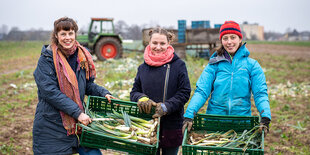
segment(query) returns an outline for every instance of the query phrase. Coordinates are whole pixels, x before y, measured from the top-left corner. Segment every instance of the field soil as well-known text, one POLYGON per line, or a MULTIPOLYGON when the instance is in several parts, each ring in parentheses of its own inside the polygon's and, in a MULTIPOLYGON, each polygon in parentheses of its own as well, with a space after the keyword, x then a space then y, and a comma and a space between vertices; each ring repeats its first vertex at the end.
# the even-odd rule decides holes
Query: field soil
POLYGON ((295 46, 283 45, 265 44, 248 44, 246 45, 250 52, 255 52, 264 53, 272 55, 280 55, 291 56, 292 58, 301 59, 309 59, 310 57, 310 47, 295 46))
MULTIPOLYGON (((15 108, 11 109, 10 113, 10 117, 3 118, 0 114, 3 126, 0 129, 0 142, 10 142, 14 147, 13 154, 23 154, 27 155, 29 154, 33 154, 32 149, 32 131, 33 121, 35 113, 36 103, 37 105, 37 99, 34 99, 29 105, 22 108, 15 108)), ((257 52, 267 54, 271 56, 276 55, 282 55, 289 56, 296 60, 310 60, 310 47, 302 47, 282 45, 256 44, 247 44, 247 48, 253 53, 257 52)), ((22 59, 21 61, 15 62, 17 61, 7 62, 6 66, 10 66, 10 70, 0 72, 2 75, 11 73, 12 71, 16 72, 22 69, 28 68, 30 67, 34 69, 36 65, 37 60, 26 64, 26 66, 22 59)), ((276 142, 279 138, 279 134, 271 131, 265 140, 265 144, 266 143, 276 142)), ((292 108, 298 109, 302 109, 301 107, 297 107, 293 102, 285 102, 292 108)), ((11 89, 10 84, 5 84, 0 87, 7 89, 11 89)), ((274 125, 278 125, 279 128, 284 128, 281 130, 290 130, 287 127, 279 125, 275 123, 274 125)), ((309 139, 305 139, 303 143, 310 145, 309 139)), ((304 134, 310 134, 308 129, 304 134)), ((14 97, 10 97, 11 100, 15 100, 14 97)), ((2 101, 5 102, 15 102, 13 101, 2 101)), ((284 149, 282 148, 274 148, 277 149, 284 149)), ((275 110, 281 110, 280 108, 275 110)), ((269 150, 267 147, 265 150, 269 150)), ((276 117, 272 119, 277 119, 276 117)))

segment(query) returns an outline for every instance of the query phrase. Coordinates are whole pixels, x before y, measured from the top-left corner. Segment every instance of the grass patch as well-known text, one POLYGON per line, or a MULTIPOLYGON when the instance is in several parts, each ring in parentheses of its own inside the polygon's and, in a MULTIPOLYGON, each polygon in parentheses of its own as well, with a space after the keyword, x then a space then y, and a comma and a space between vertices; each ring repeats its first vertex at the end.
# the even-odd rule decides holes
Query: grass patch
POLYGON ((0 79, 0 83, 2 86, 0 94, 1 98, 0 97, 0 102, 4 104, 0 104, 0 117, 2 116, 4 117, 10 115, 11 111, 15 109, 22 108, 23 108, 32 104, 33 104, 32 101, 36 99, 37 95, 36 91, 37 89, 32 75, 33 69, 28 69, 30 70, 23 70, 18 72, 7 74, 1 75, 0 79), (27 84, 32 83, 32 86, 27 84))
POLYGON ((249 44, 267 44, 282 45, 288 45, 297 46, 301 46, 310 47, 310 41, 245 41, 249 44))
POLYGON ((11 42, 5 41, 0 41, 0 58, 1 56, 0 63, 0 73, 2 74, 6 74, 10 73, 15 72, 18 70, 26 69, 30 68, 34 68, 36 64, 40 55, 41 49, 44 44, 46 44, 46 42, 34 41, 11 42))
MULTIPOLYGON (((45 44, 47 44, 47 42, 37 41, 23 41, 19 42, 13 41, 0 41, 0 57, 5 58, 5 60, 12 59, 14 59, 31 55, 35 55, 40 54, 42 46, 45 44)), ((1 60, 3 60, 2 58, 1 60)))
POLYGON ((0 150, 1 154, 10 154, 14 152, 14 144, 12 143, 7 143, 9 144, 3 143, 0 145, 0 150))
POLYGON ((262 67, 268 70, 265 73, 266 79, 272 83, 285 83, 289 80, 293 83, 299 83, 307 81, 310 81, 310 60, 308 59, 297 59, 293 57, 285 56, 281 55, 277 56, 268 54, 257 53, 254 53, 250 55, 250 56, 258 61, 262 67))

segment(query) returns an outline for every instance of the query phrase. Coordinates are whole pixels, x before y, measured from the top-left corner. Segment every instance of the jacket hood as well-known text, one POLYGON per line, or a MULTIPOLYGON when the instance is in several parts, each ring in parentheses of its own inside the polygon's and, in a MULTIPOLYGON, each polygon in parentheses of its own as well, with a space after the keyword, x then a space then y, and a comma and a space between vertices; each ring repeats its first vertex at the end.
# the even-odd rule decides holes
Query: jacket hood
POLYGON ((179 59, 180 59, 176 53, 174 53, 174 57, 172 59, 169 63, 171 63, 179 59))
MULTIPOLYGON (((239 59, 243 57, 248 57, 250 53, 246 47, 245 44, 246 46, 246 42, 242 45, 241 46, 236 53, 234 57, 234 59, 239 59)), ((223 54, 222 56, 217 55, 217 52, 214 52, 212 56, 210 58, 209 64, 213 64, 226 59, 223 54)))
POLYGON ((42 49, 41 50, 41 55, 49 56, 52 57, 53 56, 52 51, 52 49, 50 45, 43 45, 42 49))

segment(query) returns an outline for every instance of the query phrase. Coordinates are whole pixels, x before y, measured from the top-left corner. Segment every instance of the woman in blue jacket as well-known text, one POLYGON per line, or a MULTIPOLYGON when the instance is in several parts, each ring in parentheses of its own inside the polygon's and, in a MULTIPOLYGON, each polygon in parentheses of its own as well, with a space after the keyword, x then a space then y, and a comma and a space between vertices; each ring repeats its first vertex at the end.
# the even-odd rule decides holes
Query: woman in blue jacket
POLYGON ((161 117, 160 128, 159 150, 156 152, 159 154, 161 148, 162 154, 176 155, 178 151, 178 147, 181 145, 183 136, 182 133, 182 128, 184 109, 184 105, 189 99, 191 90, 186 65, 174 52, 173 48, 170 44, 173 38, 173 34, 161 28, 157 28, 149 31, 150 40, 149 45, 145 48, 144 57, 145 62, 138 67, 138 71, 133 86, 130 96, 131 101, 138 102, 138 107, 140 108, 140 112, 150 113, 152 105, 156 107, 156 111, 152 118, 161 117))
POLYGON ((79 146, 78 138, 77 135, 81 134, 81 129, 76 127, 76 123, 79 122, 87 126, 91 121, 90 117, 83 112, 84 110, 83 106, 85 95, 93 95, 105 97, 109 100, 114 97, 111 96, 108 90, 95 84, 94 81, 96 73, 92 58, 87 49, 83 47, 75 40, 78 29, 76 22, 70 18, 64 17, 54 21, 54 30, 51 37, 52 44, 48 46, 43 46, 37 66, 34 72, 34 76, 38 89, 38 101, 33 126, 33 150, 34 154, 61 154, 65 155, 77 152, 81 154, 101 154, 100 149, 92 149, 79 146))
POLYGON ((262 117, 261 122, 265 126, 264 131, 265 129, 268 133, 271 116, 265 76, 261 67, 257 61, 248 57, 250 53, 243 43, 242 46, 242 34, 239 26, 240 25, 233 21, 227 21, 220 27, 220 36, 221 46, 212 56, 208 64, 202 73, 196 84, 196 90, 186 110, 184 123, 183 124, 183 133, 186 127, 190 130, 192 126, 192 120, 194 116, 205 103, 211 93, 206 113, 208 114, 227 115, 232 115, 251 116, 251 92, 254 97, 255 104, 261 117, 262 117))

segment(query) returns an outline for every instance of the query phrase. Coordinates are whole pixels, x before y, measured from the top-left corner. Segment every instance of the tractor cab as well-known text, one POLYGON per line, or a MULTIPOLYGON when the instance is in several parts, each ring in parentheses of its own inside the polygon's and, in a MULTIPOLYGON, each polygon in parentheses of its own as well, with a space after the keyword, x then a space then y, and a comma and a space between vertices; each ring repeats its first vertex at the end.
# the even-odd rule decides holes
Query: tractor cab
POLYGON ((80 43, 81 44, 87 47, 91 50, 91 53, 96 55, 98 59, 103 61, 104 60, 112 58, 120 58, 122 55, 122 40, 121 36, 115 33, 114 27, 113 18, 91 18, 91 21, 87 35, 79 35, 77 39, 80 43))
POLYGON ((114 28, 113 19, 109 18, 93 18, 92 17, 91 22, 89 29, 88 37, 90 41, 94 41, 96 36, 97 38, 99 34, 115 34, 114 32, 114 28))

